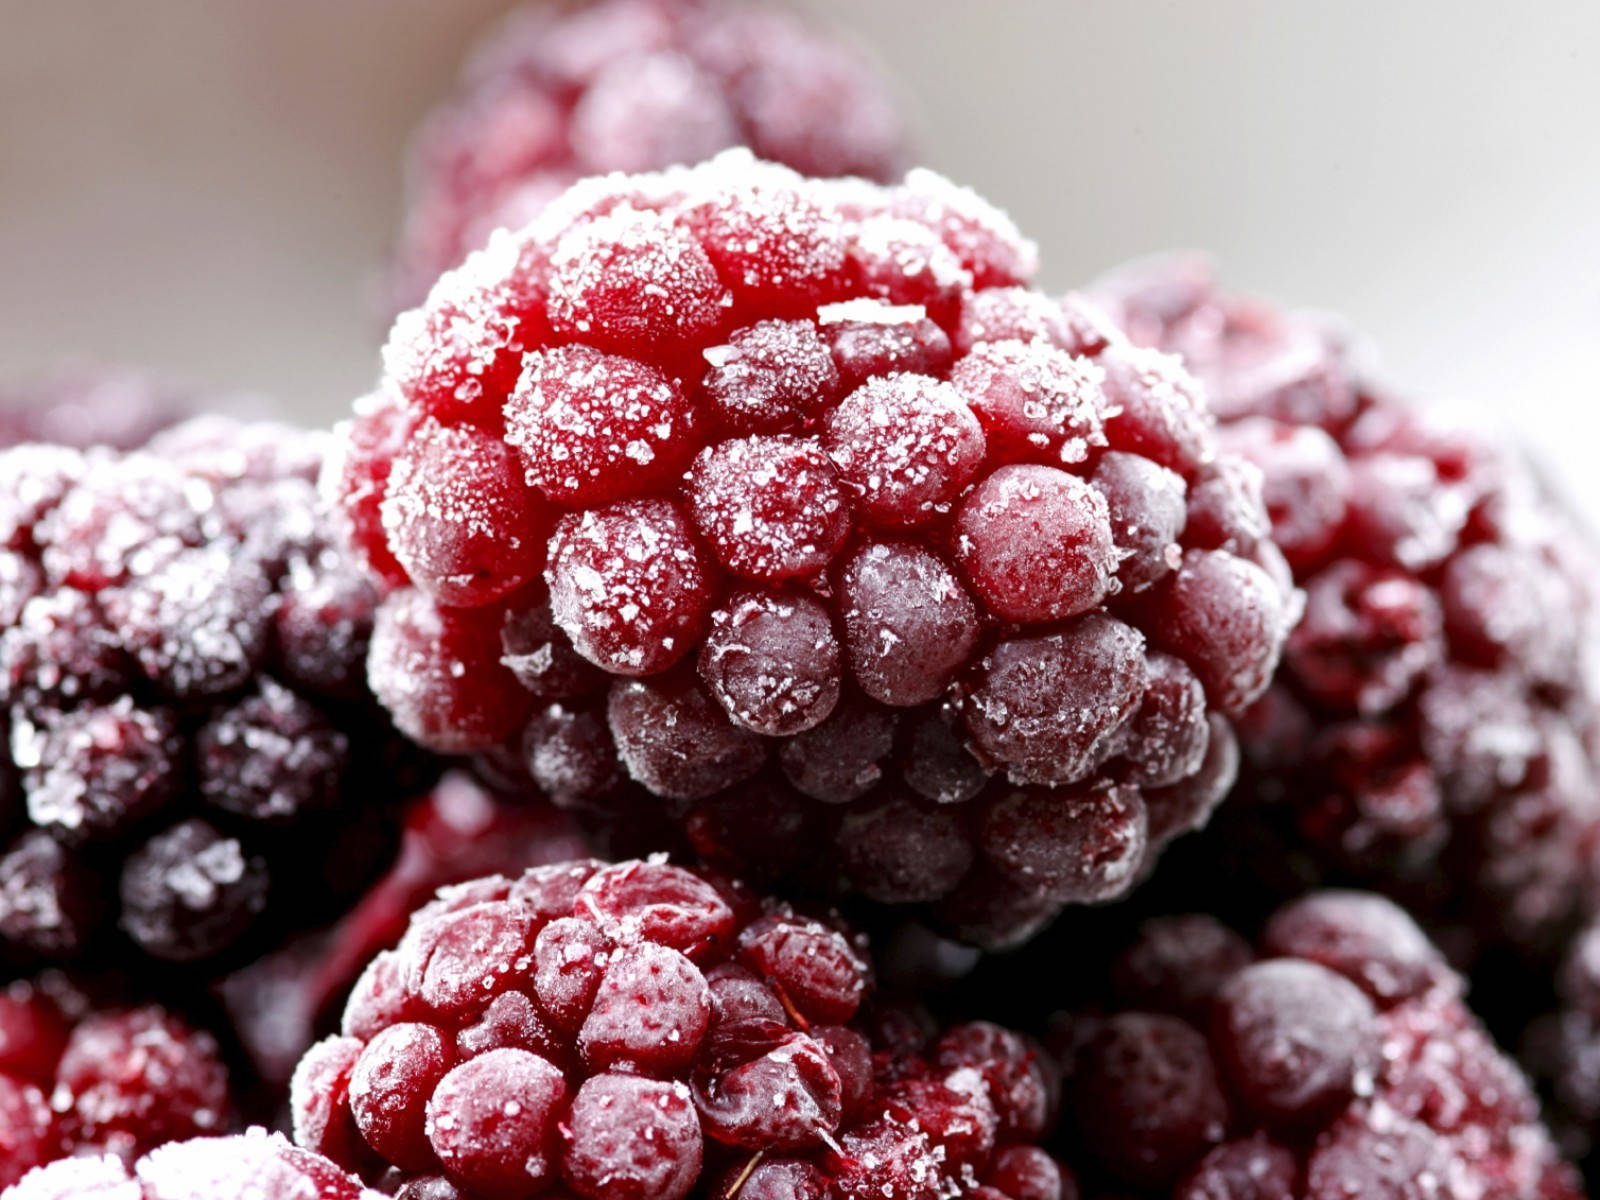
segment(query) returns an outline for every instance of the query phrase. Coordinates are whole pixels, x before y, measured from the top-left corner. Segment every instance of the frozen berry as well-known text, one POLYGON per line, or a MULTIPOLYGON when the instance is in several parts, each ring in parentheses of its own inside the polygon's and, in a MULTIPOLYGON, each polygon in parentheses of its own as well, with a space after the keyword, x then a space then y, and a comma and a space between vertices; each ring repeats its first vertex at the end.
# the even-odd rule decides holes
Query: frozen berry
POLYGON ((1101 1186, 1095 1195, 1169 1195, 1187 1200, 1273 1200, 1426 1195, 1437 1178, 1453 1193, 1574 1198, 1583 1194, 1575 1173, 1556 1150, 1526 1079, 1494 1044, 1462 999, 1462 982, 1401 909, 1373 895, 1327 892, 1309 895, 1272 917, 1268 938, 1256 948, 1208 918, 1163 916, 1147 924, 1109 972, 1110 991, 1097 980, 1063 983, 1079 1007, 1059 1022, 1065 1089, 1060 1146, 1068 1162, 1101 1186), (1407 961, 1411 984, 1397 991, 1395 971, 1407 961))
MULTIPOLYGON (((812 178, 733 149, 697 166, 581 182, 519 232, 500 231, 395 325, 378 394, 401 398, 392 441, 369 400, 346 435, 347 485, 334 492, 359 543, 375 502, 389 516, 384 546, 363 548, 376 578, 388 553, 412 576, 379 612, 371 682, 404 731, 436 751, 481 751, 632 848, 691 850, 734 872, 930 906, 986 941, 1017 941, 1063 904, 1109 900, 1132 886, 1165 843, 1205 822, 1236 775, 1232 723, 1268 686, 1299 604, 1273 545, 1258 470, 1221 450, 1197 384, 1174 357, 1135 346, 1083 301, 1064 307, 1026 286, 1037 254, 1005 216, 974 194, 920 170, 894 185, 812 178), (393 495, 445 435, 484 450, 410 511, 393 495), (528 496, 507 504, 479 476, 512 455, 528 496), (543 583, 514 568, 533 540, 543 545, 543 583), (760 837, 767 818, 796 840, 760 837), (469 376, 470 404, 449 400, 469 376)), ((610 17, 597 17, 584 55, 603 57, 610 17)), ((675 24, 633 28, 654 47, 675 24)))
POLYGON ((807 595, 744 593, 730 597, 730 608, 716 612, 700 656, 700 676, 734 722, 755 732, 773 736, 790 735, 815 726, 828 716, 840 697, 840 652, 826 608, 807 595))
POLYGON ((876 378, 850 394, 826 415, 824 444, 865 523, 887 528, 907 528, 923 524, 945 512, 982 467, 985 449, 982 427, 962 396, 950 384, 917 375, 891 375, 876 378))
POLYGON ((666 499, 624 502, 562 518, 552 539, 548 575, 551 612, 578 652, 591 662, 617 675, 649 675, 665 669, 689 652, 704 626, 712 602, 712 568, 680 508, 666 499))
MULTIPOLYGON (((1127 268, 1100 285, 1097 292, 1135 340, 1176 353, 1206 385, 1221 419, 1220 444, 1257 465, 1272 537, 1306 596, 1305 617, 1289 641, 1271 692, 1240 723, 1245 778, 1190 861, 1179 848, 1185 877, 1215 879, 1221 859, 1240 913, 1262 907, 1259 892, 1279 894, 1319 881, 1354 882, 1400 899, 1464 962, 1505 950, 1548 963, 1600 894, 1594 677, 1578 664, 1595 625, 1600 559, 1585 529, 1515 451, 1455 419, 1408 407, 1373 384, 1344 332, 1326 320, 1222 293, 1205 264, 1181 258, 1127 268)), ((1248 662, 1254 594, 1269 606, 1276 591, 1264 579, 1283 565, 1243 544, 1249 540, 1214 473, 1205 551, 1187 550, 1177 571, 1153 590, 1158 642, 1186 658, 1218 706, 1237 713, 1258 690, 1259 671, 1237 674, 1248 662), (1227 617, 1207 610, 1226 591, 1227 617), (1229 559, 1212 558, 1231 539, 1237 546, 1229 559)))
MULTIPOLYGON (((398 302, 415 303, 438 273, 455 264, 497 226, 518 227, 582 175, 645 171, 703 160, 731 146, 748 145, 761 157, 788 164, 806 175, 890 177, 907 158, 907 137, 897 105, 871 60, 855 47, 779 7, 736 5, 720 0, 598 0, 557 15, 533 8, 517 14, 483 45, 460 91, 420 131, 412 153, 408 212, 392 280, 398 302)), ((768 251, 754 257, 753 270, 772 270, 776 258, 768 251)))
POLYGON ((255 1128, 242 1134, 225 1137, 200 1137, 166 1143, 131 1162, 115 1156, 65 1159, 28 1175, 13 1193, 15 1200, 81 1200, 86 1197, 103 1197, 107 1200, 138 1197, 144 1200, 231 1200, 244 1196, 292 1196, 299 1200, 381 1200, 383 1193, 364 1187, 357 1177, 321 1155, 292 1145, 282 1135, 255 1128))
POLYGON ((501 440, 467 426, 445 427, 433 422, 418 429, 390 472, 381 514, 391 549, 407 574, 441 603, 459 607, 488 603, 516 589, 536 572, 543 554, 539 503, 519 482, 512 454, 501 440))
POLYGON ((1104 496, 1076 476, 1052 468, 1020 465, 1003 467, 988 477, 966 498, 954 524, 958 560, 977 591, 996 615, 1017 623, 1034 624, 1064 620, 1099 606, 1111 588, 1117 558, 1104 496))
POLYGON ((933 1195, 954 1194, 973 1177, 1060 1183, 1064 1172, 1036 1144, 1053 1119, 1053 1078, 1038 1049, 1018 1034, 994 1025, 957 1025, 938 1035, 886 1037, 873 1017, 870 968, 859 939, 837 927, 662 861, 533 868, 516 881, 492 877, 449 891, 418 911, 393 956, 395 989, 389 1015, 375 1020, 359 988, 342 1035, 308 1052, 293 1095, 294 1123, 299 1142, 355 1170, 375 1151, 404 1195, 433 1195, 422 1188, 452 1187, 464 1199, 544 1192, 580 1197, 687 1200, 738 1179, 762 1196, 858 1195, 874 1181, 918 1180, 933 1195), (362 1145, 338 1133, 355 1123, 362 1145), (492 1024, 513 1041, 483 1035, 492 1024))
POLYGON ((697 526, 718 558, 729 571, 746 578, 774 582, 817 575, 824 570, 849 533, 849 505, 835 469, 816 440, 774 436, 730 440, 708 448, 698 457, 689 479, 689 499, 697 526))
POLYGON ((171 1140, 227 1131, 235 1121, 233 1087, 216 1040, 159 1006, 96 1008, 96 998, 58 977, 47 974, 35 980, 13 982, 0 995, 0 1136, 0 1185, 13 1184, 32 1167, 75 1155, 109 1153, 128 1159, 171 1140))
POLYGON ((251 941, 258 950, 308 922, 324 921, 379 870, 397 832, 393 803, 427 782, 427 760, 403 746, 366 684, 368 646, 383 585, 367 578, 342 548, 315 488, 327 444, 323 438, 282 427, 207 416, 172 426, 141 450, 120 453, 102 445, 78 456, 40 445, 0 451, 0 476, 17 480, 19 526, 0 553, 0 577, 33 581, 0 637, 0 688, 9 716, 0 777, 16 789, 16 814, 0 846, 0 957, 126 964, 130 955, 204 964, 251 941))

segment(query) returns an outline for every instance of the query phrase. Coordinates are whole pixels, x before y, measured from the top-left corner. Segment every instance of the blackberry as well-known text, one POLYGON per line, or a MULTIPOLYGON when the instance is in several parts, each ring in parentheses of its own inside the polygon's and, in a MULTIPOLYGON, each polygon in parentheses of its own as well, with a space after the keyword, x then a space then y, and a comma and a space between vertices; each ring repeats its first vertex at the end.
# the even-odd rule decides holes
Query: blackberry
POLYGON ((293 1197, 297 1200, 381 1200, 382 1194, 368 1188, 324 1158, 291 1145, 282 1135, 256 1128, 229 1137, 202 1137, 166 1143, 130 1164, 112 1156, 67 1159, 33 1172, 7 1194, 8 1200, 80 1200, 89 1196, 151 1200, 233 1200, 248 1196, 293 1197))
POLYGON ((49 972, 34 979, 11 982, 0 994, 0 1187, 17 1183, 30 1169, 61 1158, 102 1153, 129 1160, 168 1141, 227 1131, 234 1118, 235 1095, 216 1040, 158 1005, 98 1007, 91 993, 58 975, 49 972))
POLYGON ((1594 653, 1600 561, 1578 522, 1512 449, 1448 419, 1403 404, 1371 382, 1346 334, 1328 322, 1219 292, 1205 263, 1181 258, 1130 268, 1101 285, 1099 295, 1136 341, 1180 353, 1212 393, 1221 444, 1259 466, 1274 536, 1306 597, 1306 616, 1290 638, 1275 685, 1238 724, 1245 780, 1187 866, 1214 880, 1219 854, 1236 867, 1228 877, 1290 892, 1325 881, 1370 887, 1401 900, 1460 961, 1512 953, 1549 962, 1592 903, 1600 876, 1600 706, 1594 653))
POLYGON ((398 305, 419 303, 438 274, 456 265, 497 227, 519 227, 581 176, 617 171, 640 172, 696 162, 740 144, 807 175, 891 178, 908 160, 907 136, 898 102, 862 50, 781 7, 714 0, 591 0, 557 9, 543 4, 518 11, 483 43, 467 70, 460 91, 428 119, 411 152, 406 218, 391 282, 398 305))
POLYGON ((325 441, 285 428, 204 416, 172 427, 135 452, 29 445, 0 452, 1 591, 7 619, 0 633, 0 698, 7 734, 0 772, 0 960, 134 965, 148 957, 205 971, 225 957, 244 958, 302 923, 323 920, 360 891, 392 851, 398 820, 392 799, 425 784, 427 763, 401 741, 365 688, 365 653, 381 592, 337 546, 315 489, 325 441))
POLYGON ((1199 389, 1173 357, 1131 346, 1085 304, 1068 313, 1025 287, 1035 252, 999 211, 927 171, 894 186, 814 180, 734 150, 701 167, 582 183, 520 234, 501 232, 394 325, 382 385, 349 425, 330 485, 371 570, 401 586, 379 611, 369 673, 403 731, 437 751, 523 750, 529 782, 613 825, 667 820, 703 859, 735 873, 936 906, 942 921, 976 943, 1017 942, 1064 904, 1106 901, 1128 890, 1167 840, 1203 822, 1227 789, 1235 762, 1231 721, 1266 688, 1297 605, 1246 464, 1218 455, 1199 389), (746 803, 781 812, 794 837, 776 838, 738 812, 746 803))
POLYGON ((161 385, 141 373, 129 371, 75 369, 0 386, 0 446, 8 447, 28 443, 48 443, 86 449, 97 444, 124 451, 136 449, 162 430, 191 415, 198 407, 196 398, 181 389, 161 385))
POLYGON ((450 887, 416 912, 398 948, 375 957, 346 1006, 342 1034, 317 1044, 300 1063, 291 1092, 298 1143, 374 1179, 384 1171, 402 1196, 492 1197, 550 1190, 579 1197, 666 1200, 733 1195, 929 1200, 958 1193, 1025 1200, 1071 1195, 1071 1180, 1037 1145, 1054 1116, 1053 1076, 1029 1041, 998 1026, 968 1023, 928 1035, 913 1021, 875 1010, 864 944, 830 921, 811 918, 731 884, 656 860, 613 863, 576 861, 450 887))
POLYGON ((1527 1080, 1495 1044, 1464 1001, 1462 980, 1404 911, 1373 893, 1323 891, 1297 900, 1270 917, 1254 946, 1209 916, 1162 917, 1151 921, 1127 944, 1082 1007, 1059 1018, 1057 1032, 1064 1077, 1061 1152, 1080 1174, 1085 1196, 1169 1195, 1187 1200, 1346 1200, 1350 1197, 1497 1196, 1575 1198, 1584 1194, 1575 1173, 1556 1151, 1527 1080))

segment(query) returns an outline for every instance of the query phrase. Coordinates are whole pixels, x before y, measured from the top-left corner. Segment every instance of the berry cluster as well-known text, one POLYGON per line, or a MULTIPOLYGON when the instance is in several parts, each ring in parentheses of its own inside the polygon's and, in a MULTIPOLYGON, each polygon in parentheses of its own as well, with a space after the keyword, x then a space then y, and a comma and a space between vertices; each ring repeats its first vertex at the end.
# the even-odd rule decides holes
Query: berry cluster
POLYGON ((1101 289, 1135 340, 1180 352, 1213 394, 1221 444, 1261 467, 1274 538, 1306 593, 1306 615, 1288 642, 1279 679, 1240 726, 1248 779, 1193 866, 1214 879, 1219 848, 1243 869, 1234 878, 1298 889, 1320 880, 1355 881, 1401 899, 1462 959, 1490 946, 1548 955, 1566 937, 1600 881, 1600 671, 1595 660, 1600 568, 1591 541, 1515 455, 1465 429, 1425 417, 1370 387, 1341 333, 1318 321, 1219 293, 1204 263, 1167 261, 1126 271, 1101 289))
POLYGON ((1209 916, 1170 917, 1149 922, 1109 969, 1110 992, 1098 1004, 1063 1019, 1059 1031, 1064 1069, 1062 1134, 1087 1196, 1168 1195, 1185 1200, 1342 1200, 1447 1196, 1574 1200, 1584 1193, 1539 1123, 1537 1101, 1515 1065, 1497 1049, 1462 1000, 1460 979, 1410 918, 1383 897, 1323 891, 1284 907, 1268 921, 1256 947, 1209 916))
POLYGON ((539 3, 519 11, 491 37, 468 70, 462 92, 430 118, 411 153, 407 214, 391 287, 401 307, 421 301, 436 278, 483 243, 495 227, 520 227, 579 177, 615 171, 644 171, 697 162, 733 146, 750 146, 757 155, 813 176, 891 177, 907 163, 907 139, 899 107, 866 54, 783 8, 725 0, 600 0, 573 8, 539 3))
POLYGON ((396 836, 389 803, 412 784, 421 757, 404 749, 365 688, 364 663, 378 590, 330 540, 314 486, 325 442, 289 429, 199 417, 168 430, 134 453, 29 445, 0 453, 0 701, 7 753, 0 755, 0 958, 110 961, 138 954, 180 963, 211 959, 253 932, 266 936, 301 919, 324 917, 382 866, 396 836))
POLYGON ((29 1175, 18 1187, 7 1192, 7 1200, 278 1200, 385 1200, 381 1193, 366 1188, 326 1159, 291 1145, 282 1135, 256 1129, 228 1137, 203 1137, 164 1145, 130 1165, 115 1156, 64 1159, 29 1175))
POLYGON ((677 1200, 738 1195, 750 1200, 937 1200, 958 1194, 997 1200, 1052 1200, 1072 1192, 1056 1164, 1036 1146, 1054 1114, 1053 1079, 1030 1042, 997 1026, 968 1023, 932 1036, 909 1014, 870 1008, 871 975, 860 944, 839 927, 659 860, 607 864, 583 861, 532 869, 514 881, 492 876, 446 890, 416 914, 398 949, 375 957, 349 1000, 340 1036, 326 1039, 301 1060, 291 1093, 297 1142, 371 1179, 385 1172, 406 1200, 569 1194, 589 1200, 677 1200))
POLYGON ((225 1131, 232 1121, 233 1103, 229 1078, 215 1041, 161 1007, 100 1008, 86 992, 59 976, 47 974, 30 981, 13 982, 0 991, 0 1188, 16 1183, 30 1168, 75 1155, 108 1154, 126 1160, 172 1140, 225 1131))
POLYGON ((138 448, 162 430, 196 411, 195 397, 159 385, 137 372, 73 371, 28 382, 0 385, 0 446, 7 447, 36 442, 71 446, 82 450, 98 444, 125 451, 138 448))
POLYGON ((735 150, 698 168, 581 184, 521 234, 500 233, 397 322, 385 351, 385 384, 349 425, 333 486, 366 561, 399 589, 380 609, 369 664, 373 688, 408 735, 441 752, 499 749, 559 803, 593 807, 624 791, 623 772, 683 828, 700 857, 745 876, 794 877, 890 903, 936 902, 945 923, 982 944, 1017 940, 1065 904, 1108 900, 1126 891, 1164 841, 1203 822, 1232 779, 1236 756, 1229 722, 1267 687, 1293 615, 1294 598, 1249 466, 1217 454, 1200 392, 1173 357, 1127 344, 1085 304, 1066 313, 1024 286, 1035 255, 1005 217, 972 194, 920 170, 895 187, 809 180, 735 150))

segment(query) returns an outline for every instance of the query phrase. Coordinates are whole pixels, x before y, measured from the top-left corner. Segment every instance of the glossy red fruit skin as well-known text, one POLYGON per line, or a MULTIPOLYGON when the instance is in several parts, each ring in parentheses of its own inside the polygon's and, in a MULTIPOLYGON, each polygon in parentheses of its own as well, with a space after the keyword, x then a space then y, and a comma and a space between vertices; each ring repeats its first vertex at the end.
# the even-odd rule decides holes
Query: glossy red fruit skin
POLYGON ((1400 899, 1463 964, 1509 952, 1525 961, 1552 962, 1600 893, 1596 676, 1583 665, 1600 611, 1600 559, 1586 530, 1513 448, 1445 415, 1405 405, 1372 381, 1347 332, 1328 321, 1225 293, 1199 259, 1136 264, 1102 282, 1095 291, 1136 341, 1179 353, 1212 393, 1221 444, 1258 465, 1273 536, 1308 602, 1271 689, 1239 723, 1245 780, 1185 869, 1215 875, 1217 860, 1266 865, 1252 874, 1223 873, 1246 884, 1233 910, 1243 915, 1266 896, 1320 881, 1357 883, 1400 899))
POLYGON ((424 755, 407 748, 366 684, 366 658, 376 609, 385 590, 345 552, 316 488, 328 439, 270 423, 249 424, 219 414, 175 423, 134 450, 31 445, 0 451, 7 529, 1 552, 0 700, 8 715, 0 780, 0 955, 23 966, 54 962, 127 969, 149 959, 184 965, 198 981, 269 947, 300 927, 332 917, 381 867, 396 834, 395 802, 424 785, 433 769, 424 755))
MULTIPOLYGON (((1272 915, 1254 946, 1210 916, 1161 916, 1145 922, 1092 982, 1064 983, 1082 1005, 1056 1021, 1064 1082, 1059 1150, 1089 1184, 1084 1194, 1113 1196, 1127 1189, 1185 1200, 1252 1200, 1417 1194, 1411 1170, 1433 1171, 1467 1191, 1556 1198, 1584 1195, 1576 1173, 1550 1138, 1528 1080, 1493 1041, 1463 998, 1463 981, 1405 912, 1375 893, 1313 891, 1272 915)), ((1100 951, 1080 942, 1091 965, 1100 951)))
MULTIPOLYGON (((1027 287, 1036 252, 1006 218, 978 197, 924 170, 893 186, 811 179, 733 150, 692 169, 581 182, 524 231, 498 233, 393 328, 378 396, 398 397, 396 464, 422 459, 444 429, 520 460, 527 517, 504 530, 475 503, 429 508, 416 529, 392 519, 368 562, 398 557, 415 575, 380 611, 369 674, 403 730, 435 750, 503 757, 520 744, 526 784, 544 790, 626 847, 688 851, 714 866, 830 897, 854 891, 886 903, 922 905, 959 937, 990 946, 1021 942, 1064 906, 1113 900, 1135 885, 1168 841, 1201 825, 1227 792, 1237 760, 1230 722, 1266 688, 1300 604, 1274 547, 1256 471, 1219 451, 1197 384, 1173 357, 1132 345, 1086 301, 1064 308, 1027 287), (543 581, 443 591, 436 562, 509 562, 545 538, 543 581), (470 378, 470 405, 444 403, 440 388, 470 378), (793 837, 759 837, 757 808, 793 837)), ((393 513, 375 418, 363 411, 346 436, 357 484, 337 494, 353 531, 369 527, 372 504, 393 513)))
POLYGON ((407 1196, 446 1186, 471 1199, 546 1190, 589 1199, 709 1196, 742 1174, 764 1188, 802 1180, 818 1194, 938 1196, 970 1180, 1025 1181, 1046 1196, 1071 1195, 1072 1177, 1037 1146, 1054 1118, 1053 1076, 1038 1047, 1017 1033, 979 1022, 930 1034, 886 1009, 882 1019, 901 1031, 892 1039, 880 1026, 865 943, 834 918, 815 919, 722 879, 656 861, 581 860, 532 869, 515 879, 491 876, 446 889, 416 912, 399 946, 376 959, 349 999, 341 1035, 318 1044, 302 1060, 291 1092, 296 1138, 304 1146, 371 1176, 380 1171, 407 1196))
MULTIPOLYGON (((526 6, 485 40, 469 63, 459 91, 428 118, 411 149, 405 222, 392 271, 393 302, 400 308, 419 301, 437 275, 458 263, 498 226, 519 228, 580 177, 611 172, 643 172, 700 161, 739 144, 807 175, 891 179, 911 158, 901 105, 875 62, 849 41, 775 5, 743 5, 720 0, 598 0, 561 14, 526 6)), ((748 251, 718 261, 729 277, 797 276, 786 256, 789 243, 755 241, 748 251)))

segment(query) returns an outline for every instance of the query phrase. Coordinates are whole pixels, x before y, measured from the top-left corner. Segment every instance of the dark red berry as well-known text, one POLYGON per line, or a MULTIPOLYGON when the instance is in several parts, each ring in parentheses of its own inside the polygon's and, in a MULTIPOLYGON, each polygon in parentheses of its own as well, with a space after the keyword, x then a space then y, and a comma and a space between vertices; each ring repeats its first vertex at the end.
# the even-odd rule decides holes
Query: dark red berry
POLYGON ((328 1039, 305 1055, 292 1093, 296 1138, 345 1167, 373 1172, 372 1154, 392 1169, 385 1178, 403 1196, 497 1197, 532 1193, 600 1199, 710 1196, 720 1181, 774 1200, 859 1194, 876 1180, 911 1196, 954 1194, 973 1179, 990 1179, 1020 1200, 1060 1200, 1065 1173, 1036 1145, 1053 1118, 1052 1074, 1032 1042, 995 1025, 957 1025, 933 1041, 905 1030, 890 1039, 873 1018, 870 969, 860 940, 841 929, 662 861, 634 861, 605 866, 590 861, 532 870, 514 882, 493 876, 445 891, 419 911, 393 955, 379 957, 350 1001, 342 1037, 328 1039))
MULTIPOLYGON (((894 186, 813 178, 731 149, 698 166, 580 183, 519 232, 499 231, 394 326, 379 394, 401 396, 406 414, 353 426, 340 502, 352 527, 369 528, 373 492, 388 491, 389 549, 416 577, 379 615, 371 678, 404 730, 434 750, 478 750, 503 784, 544 788, 624 846, 689 849, 737 873, 933 903, 994 941, 1015 941, 1068 901, 1113 899, 1168 841, 1205 823, 1237 773, 1232 723, 1269 685, 1298 606, 1288 566, 1273 545, 1259 470, 1221 449, 1198 384, 1175 357, 1137 346, 1080 297, 1061 305, 1026 286, 1037 254, 1006 217, 975 195, 921 170, 894 186), (445 503, 400 520, 398 465, 420 458, 442 431, 485 450, 438 490, 481 502, 482 519, 433 557, 478 582, 448 595, 407 539, 428 545, 445 503), (523 512, 474 480, 511 457, 540 501, 523 512), (608 688, 608 732, 621 772, 606 772, 596 697, 608 688), (518 567, 532 542, 543 545, 545 590, 518 567), (1025 804, 985 783, 996 773, 1029 790, 1025 804), (1084 798, 1112 797, 1115 818, 1097 822, 1084 798), (759 836, 765 818, 794 840, 759 836)), ((536 61, 568 72, 574 126, 617 146, 666 136, 659 124, 614 122, 645 78, 661 82, 663 112, 703 93, 697 53, 652 61, 700 19, 719 27, 718 9, 668 0, 614 0, 641 20, 630 28, 606 5, 580 34, 558 21, 536 61), (591 94, 587 74, 631 46, 648 59, 591 94)), ((560 138, 566 109, 490 91, 506 137, 560 138)), ((720 121, 678 128, 684 145, 710 149, 720 121)), ((458 162, 466 178, 495 164, 458 162)))
MULTIPOLYGON (((374 612, 383 590, 343 549, 315 487, 326 449, 320 437, 269 424, 249 425, 219 416, 192 419, 160 433, 144 448, 120 454, 102 445, 81 457, 43 446, 0 452, 0 473, 15 481, 21 503, 7 511, 18 524, 0 552, 0 577, 18 592, 0 643, 0 695, 8 710, 4 779, 9 837, 0 848, 0 941, 5 957, 128 963, 132 954, 200 964, 232 950, 248 935, 264 947, 304 924, 331 918, 391 852, 398 816, 386 806, 425 784, 430 769, 421 756, 405 752, 365 683, 374 612)), ((334 484, 358 508, 372 499, 370 462, 334 484)))
POLYGON ((1272 1200, 1421 1196, 1441 1188, 1445 1193, 1573 1198, 1583 1194, 1574 1171, 1556 1150, 1525 1077, 1494 1044, 1461 999, 1461 981, 1403 911, 1374 894, 1312 893, 1271 918, 1261 945, 1254 947, 1209 917, 1163 917, 1145 927, 1110 972, 1109 991, 1096 981, 1064 984, 1083 1004, 1059 1022, 1066 1095, 1060 1141, 1069 1161, 1107 1197, 1128 1191, 1193 1200, 1272 1200))
MULTIPOLYGON (((1221 292, 1206 263, 1185 259, 1127 268, 1099 287, 1101 296, 1135 341, 1178 354, 1211 391, 1222 447, 1255 463, 1279 558, 1248 545, 1258 513, 1217 461, 1200 514, 1207 545, 1232 548, 1230 560, 1188 547, 1178 572, 1154 590, 1157 642, 1187 658, 1217 707, 1238 712, 1230 675, 1255 696, 1260 673, 1233 674, 1249 661, 1250 617, 1271 594, 1258 571, 1277 576, 1285 561, 1306 598, 1304 618, 1290 639, 1273 689, 1240 724, 1245 777, 1191 864, 1208 879, 1221 867, 1233 891, 1301 892, 1308 882, 1356 882, 1405 901, 1460 962, 1503 949, 1547 963, 1594 903, 1600 811, 1595 808, 1594 682, 1574 668, 1591 625, 1600 563, 1586 530, 1518 454, 1449 416, 1409 407, 1374 384, 1346 332, 1327 320, 1221 292), (1210 616, 1208 598, 1227 591, 1228 619, 1210 616), (1227 646, 1230 670, 1208 661, 1210 648, 1227 646)), ((1196 523, 1196 485, 1191 479, 1189 527, 1196 523)))

